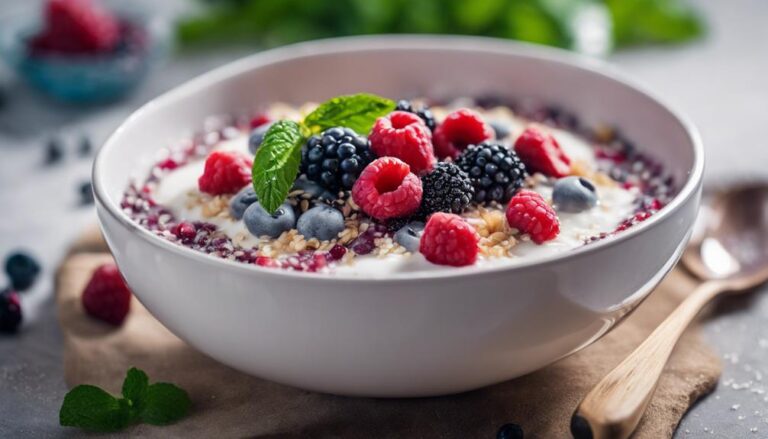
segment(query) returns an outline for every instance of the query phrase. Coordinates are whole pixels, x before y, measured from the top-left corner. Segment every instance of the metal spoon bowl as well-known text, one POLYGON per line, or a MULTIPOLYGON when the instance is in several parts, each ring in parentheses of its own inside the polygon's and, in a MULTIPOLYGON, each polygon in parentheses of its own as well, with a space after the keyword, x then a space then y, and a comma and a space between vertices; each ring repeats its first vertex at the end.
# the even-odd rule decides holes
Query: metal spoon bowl
POLYGON ((768 185, 749 185, 716 192, 705 198, 704 206, 697 220, 691 241, 682 257, 683 264, 690 272, 703 281, 654 331, 645 341, 591 390, 577 408, 572 419, 571 429, 574 437, 595 439, 614 438, 620 439, 629 437, 637 426, 652 396, 661 373, 678 339, 700 310, 715 298, 725 293, 742 293, 768 281, 768 185))

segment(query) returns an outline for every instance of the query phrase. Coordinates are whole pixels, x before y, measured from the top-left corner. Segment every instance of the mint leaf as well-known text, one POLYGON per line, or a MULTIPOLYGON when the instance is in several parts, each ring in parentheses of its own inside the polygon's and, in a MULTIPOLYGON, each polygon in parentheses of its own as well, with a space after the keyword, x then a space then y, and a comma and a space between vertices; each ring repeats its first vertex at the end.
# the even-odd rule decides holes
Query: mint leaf
POLYGON ((122 388, 122 394, 125 399, 130 401, 131 415, 132 420, 136 418, 142 409, 143 407, 145 396, 149 382, 147 374, 141 370, 133 367, 127 372, 122 388))
POLYGON ((272 125, 265 135, 264 139, 255 156, 252 171, 253 186, 258 198, 259 202, 266 211, 272 213, 283 203, 298 173, 301 157, 301 148, 304 142, 300 126, 296 122, 288 121, 279 121, 272 125))
POLYGON ((304 125, 313 133, 317 133, 326 129, 339 126, 347 127, 362 135, 367 135, 377 118, 387 114, 395 109, 396 103, 391 100, 370 94, 357 94, 335 97, 325 102, 304 118, 304 125))
POLYGON ((65 397, 59 415, 60 425, 82 428, 88 430, 102 432, 111 432, 120 430, 126 427, 130 421, 130 410, 125 400, 119 400, 105 391, 97 387, 89 385, 80 385, 73 388, 65 397))
POLYGON ((149 386, 146 390, 143 409, 140 414, 141 420, 146 423, 156 425, 164 425, 172 423, 184 417, 188 412, 191 406, 191 402, 186 392, 173 384, 167 383, 156 383, 149 386))

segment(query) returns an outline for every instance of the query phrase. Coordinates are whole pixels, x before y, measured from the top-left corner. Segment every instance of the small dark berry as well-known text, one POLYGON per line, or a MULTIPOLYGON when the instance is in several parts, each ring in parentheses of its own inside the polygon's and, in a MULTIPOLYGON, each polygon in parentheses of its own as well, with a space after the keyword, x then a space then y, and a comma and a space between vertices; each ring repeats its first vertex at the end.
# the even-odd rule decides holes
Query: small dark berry
POLYGON ((511 134, 511 130, 509 126, 505 123, 500 121, 490 121, 489 123, 493 129, 497 140, 502 140, 506 138, 511 134))
POLYGON ((422 105, 419 109, 415 108, 409 100, 404 100, 398 101, 395 111, 403 111, 415 114, 424 121, 425 125, 433 132, 436 127, 436 122, 434 117, 431 111, 427 105, 422 105))
POLYGON ((15 252, 8 256, 5 262, 5 270, 10 280, 13 287, 16 291, 25 291, 33 285, 39 274, 41 269, 40 265, 33 257, 26 253, 22 252, 15 252))
POLYGON ((418 217, 424 218, 435 212, 461 213, 469 206, 474 196, 474 188, 470 177, 455 164, 447 162, 441 162, 436 164, 433 170, 422 178, 423 195, 418 217))
POLYGON ((498 439, 524 439, 524 433, 522 427, 516 424, 509 423, 502 426, 498 431, 496 437, 498 439))
POLYGON ((22 320, 22 314, 19 296, 15 291, 8 289, 0 292, 0 332, 5 333, 15 333, 18 329, 22 320))
POLYGON ((94 200, 92 185, 90 181, 86 181, 88 182, 81 183, 79 187, 80 201, 81 205, 88 205, 93 204, 94 200))
POLYGON ((501 203, 507 202, 523 184, 527 174, 526 167, 514 151, 498 143, 484 142, 478 145, 471 145, 461 153, 456 162, 459 167, 469 175, 475 190, 474 195, 474 201, 484 203, 495 201, 501 203))
POLYGON ((86 134, 81 139, 79 144, 78 151, 79 156, 84 157, 89 156, 92 152, 92 143, 90 139, 86 134))
POLYGON ((47 145, 46 143, 45 157, 44 161, 46 165, 52 165, 57 163, 61 161, 64 155, 64 148, 61 139, 57 137, 49 139, 47 145))
POLYGON ((593 439, 593 434, 590 426, 586 419, 578 415, 574 415, 571 420, 571 432, 574 438, 575 439, 593 439))

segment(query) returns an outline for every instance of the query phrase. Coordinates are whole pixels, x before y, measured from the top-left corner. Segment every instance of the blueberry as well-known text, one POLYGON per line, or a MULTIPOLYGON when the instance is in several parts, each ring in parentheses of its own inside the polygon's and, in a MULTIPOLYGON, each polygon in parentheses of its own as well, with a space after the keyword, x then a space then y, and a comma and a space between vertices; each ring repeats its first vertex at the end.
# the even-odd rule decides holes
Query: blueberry
POLYGON ((249 139, 249 143, 248 147, 251 154, 255 154, 261 144, 266 133, 272 125, 274 123, 266 123, 252 130, 249 139))
POLYGON ((410 252, 417 253, 419 249, 419 244, 425 225, 423 222, 414 221, 407 224, 401 228, 395 233, 394 238, 395 242, 406 248, 410 252))
POLYGON ((0 332, 7 333, 12 333, 16 332, 22 321, 22 315, 19 298, 17 293, 9 289, 0 292, 0 332))
POLYGON ((278 238, 283 232, 293 229, 296 223, 296 217, 293 208, 290 204, 286 203, 282 205, 272 214, 268 213, 258 202, 253 202, 245 211, 243 215, 243 220, 247 228, 251 234, 258 237, 263 236, 268 236, 272 238, 278 238))
POLYGON ((497 432, 496 439, 524 439, 524 434, 523 429, 518 425, 513 423, 509 423, 503 425, 497 432))
POLYGON ((253 187, 254 186, 247 186, 241 190, 231 199, 229 207, 231 216, 236 219, 242 219, 245 210, 252 204, 258 200, 258 198, 253 187))
POLYGON ((64 148, 61 139, 57 137, 49 139, 46 145, 45 155, 45 159, 44 161, 46 165, 50 165, 55 164, 61 161, 64 155, 64 148))
POLYGON ((509 136, 511 132, 510 127, 506 124, 502 122, 498 121, 490 121, 489 123, 494 130, 496 139, 500 140, 504 139, 509 136))
POLYGON ((90 181, 87 181, 80 184, 78 189, 80 196, 80 202, 82 206, 93 204, 94 200, 93 190, 92 185, 90 181))
POLYGON ((572 176, 560 179, 555 183, 553 191, 553 201, 558 211, 575 213, 583 211, 593 207, 597 204, 598 199, 595 187, 591 182, 586 179, 581 177, 572 176))
POLYGON ((301 190, 305 193, 310 195, 311 198, 320 199, 333 200, 337 197, 334 194, 328 191, 321 186, 319 184, 304 177, 299 177, 294 183, 293 187, 290 191, 301 190))
POLYGON ((33 257, 26 253, 22 252, 15 252, 8 256, 5 262, 5 270, 9 278, 14 289, 18 291, 23 291, 28 289, 35 281, 41 269, 40 265, 33 257))
POLYGON ((321 241, 325 241, 333 239, 337 237, 339 233, 343 231, 345 227, 344 218, 340 211, 324 204, 321 204, 308 210, 299 217, 297 224, 297 231, 307 239, 316 238, 321 241))

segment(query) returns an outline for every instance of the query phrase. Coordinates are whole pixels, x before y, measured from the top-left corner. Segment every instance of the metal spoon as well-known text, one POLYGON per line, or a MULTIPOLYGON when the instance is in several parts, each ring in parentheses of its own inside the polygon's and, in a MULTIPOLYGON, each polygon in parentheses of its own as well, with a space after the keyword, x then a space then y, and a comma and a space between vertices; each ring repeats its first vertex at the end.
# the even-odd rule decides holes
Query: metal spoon
POLYGON ((707 199, 700 215, 691 240, 682 257, 683 265, 703 282, 654 330, 649 337, 590 391, 575 411, 571 424, 572 435, 577 439, 623 439, 629 437, 637 426, 650 400, 662 371, 676 343, 686 328, 704 306, 723 293, 742 293, 768 281, 768 186, 752 185, 715 193, 707 199))

